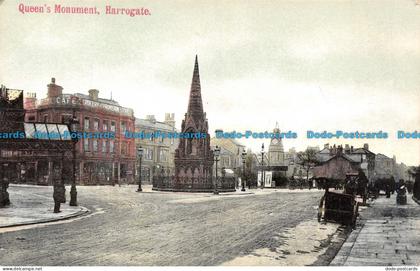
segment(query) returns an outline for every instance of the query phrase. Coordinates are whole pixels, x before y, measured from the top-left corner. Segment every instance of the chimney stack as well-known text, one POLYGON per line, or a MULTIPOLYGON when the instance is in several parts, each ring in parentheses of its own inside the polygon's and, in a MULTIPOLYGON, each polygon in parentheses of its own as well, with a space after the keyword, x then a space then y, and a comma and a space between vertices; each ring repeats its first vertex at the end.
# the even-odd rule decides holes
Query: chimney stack
POLYGON ((24 100, 24 108, 27 109, 34 109, 36 106, 37 97, 36 99, 36 93, 31 92, 27 92, 25 95, 24 100))
POLYGON ((89 92, 89 96, 92 100, 97 101, 98 99, 99 94, 99 90, 95 89, 91 89, 87 92, 89 92))
POLYGON ((51 83, 47 85, 48 89, 48 98, 53 98, 58 97, 62 95, 62 90, 64 89, 60 86, 55 84, 55 77, 51 78, 51 83))
POLYGON ((169 125, 173 127, 175 127, 175 117, 174 115, 176 114, 172 113, 165 113, 165 120, 164 122, 169 125))
POLYGON ((350 153, 350 149, 349 144, 345 144, 345 153, 348 154, 350 153))
POLYGON ((335 150, 337 150, 336 153, 338 155, 342 155, 343 153, 343 149, 342 145, 338 145, 337 149, 335 150))
POLYGON ((363 147, 363 149, 368 150, 369 150, 369 146, 368 143, 365 143, 363 147))
POLYGON ((146 115, 146 120, 150 121, 148 122, 156 123, 156 120, 154 115, 146 115))

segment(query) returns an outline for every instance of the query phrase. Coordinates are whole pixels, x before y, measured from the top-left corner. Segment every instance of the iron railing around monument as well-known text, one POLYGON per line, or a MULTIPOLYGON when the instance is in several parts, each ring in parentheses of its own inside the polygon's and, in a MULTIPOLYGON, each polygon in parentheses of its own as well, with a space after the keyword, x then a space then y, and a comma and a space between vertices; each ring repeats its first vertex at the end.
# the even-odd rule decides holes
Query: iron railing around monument
MULTIPOLYGON (((173 176, 153 176, 153 181, 152 181, 154 189, 171 190, 183 190, 210 191, 214 189, 214 178, 210 177, 204 178, 190 177, 192 178, 182 178, 178 177, 171 175, 173 176)), ((235 190, 235 177, 219 177, 217 184, 218 189, 223 190, 235 190)))

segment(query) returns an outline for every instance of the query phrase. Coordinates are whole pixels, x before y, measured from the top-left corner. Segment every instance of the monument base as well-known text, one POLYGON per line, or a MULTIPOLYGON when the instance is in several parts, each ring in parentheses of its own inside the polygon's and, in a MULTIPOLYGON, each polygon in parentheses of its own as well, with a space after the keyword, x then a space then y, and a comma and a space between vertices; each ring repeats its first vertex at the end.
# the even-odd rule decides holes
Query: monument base
MULTIPOLYGON (((157 191, 176 192, 181 192, 200 193, 213 193, 214 191, 214 189, 203 189, 185 188, 165 188, 153 187, 152 190, 157 191)), ((217 190, 219 193, 236 192, 236 189, 228 188, 218 188, 218 190, 217 190)))

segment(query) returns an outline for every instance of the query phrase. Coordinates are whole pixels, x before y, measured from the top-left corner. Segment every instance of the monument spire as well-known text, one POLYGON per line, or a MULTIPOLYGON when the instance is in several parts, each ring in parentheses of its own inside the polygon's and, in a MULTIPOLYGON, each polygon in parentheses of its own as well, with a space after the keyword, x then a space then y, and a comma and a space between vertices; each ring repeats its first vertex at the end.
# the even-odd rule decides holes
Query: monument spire
POLYGON ((233 179, 222 183, 222 185, 216 186, 216 182, 214 182, 213 173, 214 156, 210 146, 210 136, 208 132, 208 122, 203 107, 202 100, 198 61, 198 57, 196 55, 187 112, 181 126, 181 133, 189 136, 179 138, 178 148, 175 151, 174 161, 175 167, 175 176, 171 180, 169 184, 157 182, 153 184, 153 189, 156 190, 198 192, 206 192, 221 191, 228 192, 235 191, 235 183, 233 179))
POLYGON ((189 101, 187 115, 191 115, 192 116, 194 120, 202 120, 204 116, 201 93, 201 88, 199 71, 198 58, 196 54, 192 80, 189 101))

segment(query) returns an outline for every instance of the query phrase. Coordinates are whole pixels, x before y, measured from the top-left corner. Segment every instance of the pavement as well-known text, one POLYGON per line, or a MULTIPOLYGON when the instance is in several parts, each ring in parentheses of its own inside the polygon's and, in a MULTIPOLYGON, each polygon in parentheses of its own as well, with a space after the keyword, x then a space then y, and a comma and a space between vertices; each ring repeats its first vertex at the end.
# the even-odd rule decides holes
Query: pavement
POLYGON ((36 186, 24 185, 10 185, 8 191, 11 202, 10 206, 0 209, 0 228, 11 227, 43 223, 55 221, 72 218, 82 215, 88 212, 87 208, 80 206, 68 206, 69 198, 68 191, 70 191, 70 187, 66 187, 67 195, 67 203, 61 204, 61 213, 53 213, 54 204, 53 197, 53 187, 44 187, 41 193, 33 189, 36 186))
POLYGON ((411 195, 407 195, 407 205, 396 205, 396 193, 389 198, 382 196, 371 203, 371 208, 364 209, 361 213, 361 224, 349 236, 330 265, 337 266, 385 266, 420 265, 420 205, 413 201, 411 195))

